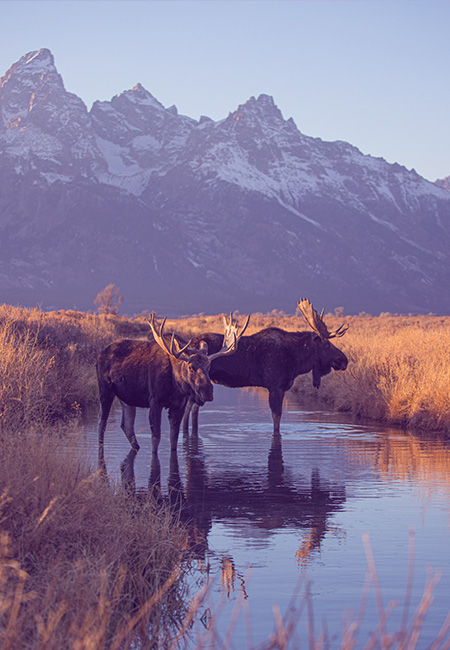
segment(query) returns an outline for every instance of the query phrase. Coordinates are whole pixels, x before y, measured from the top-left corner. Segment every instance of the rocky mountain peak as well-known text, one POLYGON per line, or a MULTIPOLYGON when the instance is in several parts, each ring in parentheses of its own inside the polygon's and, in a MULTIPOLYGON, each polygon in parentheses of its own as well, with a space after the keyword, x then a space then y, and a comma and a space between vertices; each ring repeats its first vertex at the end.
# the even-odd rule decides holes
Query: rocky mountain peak
POLYGON ((4 124, 8 129, 25 126, 37 126, 53 136, 60 129, 64 127, 71 121, 83 121, 86 125, 87 117, 87 110, 81 99, 65 90, 63 81, 55 66, 53 55, 48 49, 43 48, 28 53, 12 66, 0 80, 0 89, 1 111, 4 124))
POLYGON ((124 292, 130 312, 150 308, 175 313, 232 309, 264 311, 276 307, 291 311, 300 291, 327 309, 343 304, 348 311, 450 311, 450 297, 445 298, 450 280, 450 197, 445 180, 433 184, 399 166, 367 156, 345 142, 330 143, 301 134, 292 119, 285 120, 270 94, 251 98, 220 122, 203 117, 198 121, 179 114, 175 107, 166 108, 139 83, 108 101, 95 102, 89 114, 82 100, 66 91, 49 50, 43 49, 26 54, 0 79, 0 290, 4 300, 91 308, 93 298, 104 285, 115 282, 124 292))
POLYGON ((138 82, 133 88, 122 93, 116 98, 112 98, 117 104, 117 99, 123 98, 139 106, 143 106, 150 107, 157 110, 165 110, 164 106, 148 91, 138 82))
POLYGON ((0 81, 0 86, 4 80, 9 78, 14 74, 20 74, 24 77, 35 77, 44 73, 56 72, 54 61, 54 58, 50 50, 43 48, 36 51, 32 51, 22 56, 20 60, 11 66, 0 81))
POLYGON ((21 120, 39 105, 40 101, 53 92, 65 92, 63 82, 55 67, 53 56, 47 48, 36 51, 32 51, 25 55, 6 72, 4 76, 0 78, 0 98, 2 106, 1 112, 3 124, 9 128, 21 126, 21 120))
POLYGON ((249 126, 253 126, 257 124, 264 124, 274 126, 284 124, 284 119, 281 112, 274 102, 272 97, 262 93, 257 99, 253 96, 248 99, 244 104, 240 105, 237 110, 229 114, 227 120, 230 124, 234 124, 238 127, 249 126))

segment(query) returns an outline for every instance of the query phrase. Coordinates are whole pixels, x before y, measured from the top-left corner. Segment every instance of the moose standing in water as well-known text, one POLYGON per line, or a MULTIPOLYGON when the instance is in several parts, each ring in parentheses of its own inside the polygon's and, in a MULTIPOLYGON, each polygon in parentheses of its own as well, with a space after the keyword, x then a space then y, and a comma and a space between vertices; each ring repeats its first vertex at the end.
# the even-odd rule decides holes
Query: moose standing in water
POLYGON ((150 408, 149 419, 152 436, 152 450, 157 453, 160 440, 162 408, 168 409, 170 428, 171 449, 176 450, 180 425, 188 399, 199 406, 213 399, 213 386, 209 376, 210 363, 221 357, 231 354, 236 350, 238 338, 236 325, 231 320, 228 324, 224 318, 225 334, 221 335, 221 344, 209 353, 204 344, 192 349, 190 341, 181 347, 175 336, 164 335, 164 320, 159 330, 152 314, 149 322, 155 341, 123 339, 113 342, 98 356, 97 367, 100 407, 98 423, 99 457, 103 457, 104 434, 111 407, 115 396, 121 401, 122 411, 121 427, 135 451, 140 448, 135 435, 134 424, 137 407, 150 408))
MULTIPOLYGON (((342 325, 333 332, 329 331, 323 319, 323 309, 320 317, 308 299, 302 299, 296 304, 313 332, 289 332, 273 327, 264 329, 254 334, 242 337, 237 351, 232 357, 217 359, 211 365, 209 375, 213 382, 229 387, 265 387, 269 392, 269 403, 273 420, 274 433, 279 433, 284 395, 292 386, 297 376, 312 371, 313 385, 319 389, 321 377, 335 370, 345 370, 348 363, 346 355, 331 343, 330 339, 343 336, 349 327, 342 325)), ((220 334, 209 333, 192 338, 191 345, 199 346, 206 343, 210 352, 220 348, 224 336, 220 334)), ((183 423, 184 430, 188 431, 190 411, 192 412, 193 428, 196 428, 199 406, 191 400, 187 405, 183 423)))

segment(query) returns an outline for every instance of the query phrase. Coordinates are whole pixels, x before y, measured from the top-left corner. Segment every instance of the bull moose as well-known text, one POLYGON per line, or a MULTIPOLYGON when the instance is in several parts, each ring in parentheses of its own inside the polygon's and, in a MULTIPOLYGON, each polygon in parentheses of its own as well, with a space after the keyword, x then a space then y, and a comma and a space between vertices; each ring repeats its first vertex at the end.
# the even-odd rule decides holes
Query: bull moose
MULTIPOLYGON (((345 370, 348 363, 346 355, 331 343, 330 339, 343 336, 349 327, 342 325, 331 333, 323 320, 323 312, 319 315, 308 299, 304 298, 297 303, 301 313, 313 331, 290 332, 274 327, 267 328, 251 335, 243 336, 240 340, 238 349, 232 357, 216 359, 211 365, 209 375, 213 382, 229 387, 244 387, 253 386, 266 388, 269 393, 269 405, 272 413, 274 433, 279 433, 284 395, 292 386, 297 376, 312 371, 313 385, 319 389, 321 377, 335 370, 345 370)), ((210 353, 222 346, 223 334, 207 333, 192 339, 191 344, 197 346, 206 344, 210 353)), ((187 431, 189 424, 189 415, 192 414, 193 429, 197 424, 199 405, 191 401, 187 405, 182 427, 187 431)))
POLYGON ((171 449, 176 450, 180 425, 188 399, 199 406, 213 399, 213 386, 209 376, 210 363, 219 358, 231 354, 236 350, 238 339, 236 326, 230 318, 230 324, 224 320, 225 334, 221 336, 221 344, 213 351, 208 352, 205 345, 192 349, 191 342, 180 344, 173 333, 171 337, 164 334, 165 318, 159 329, 152 314, 149 324, 154 337, 154 341, 124 339, 115 341, 99 354, 97 361, 97 375, 99 390, 100 409, 98 423, 99 456, 103 456, 104 434, 109 414, 114 398, 118 398, 122 407, 122 416, 121 427, 134 450, 139 450, 139 445, 136 439, 134 425, 137 407, 150 408, 149 419, 152 436, 152 451, 157 454, 161 433, 162 408, 168 409, 171 449))

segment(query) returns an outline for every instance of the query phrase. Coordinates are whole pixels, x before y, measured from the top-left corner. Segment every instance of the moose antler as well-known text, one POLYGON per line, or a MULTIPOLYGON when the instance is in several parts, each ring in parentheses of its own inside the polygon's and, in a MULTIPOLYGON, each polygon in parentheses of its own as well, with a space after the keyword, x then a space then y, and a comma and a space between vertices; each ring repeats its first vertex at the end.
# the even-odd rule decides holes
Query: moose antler
POLYGON ((324 308, 319 316, 308 298, 303 298, 297 303, 300 311, 312 330, 316 332, 322 340, 343 336, 350 327, 347 325, 343 324, 333 332, 330 332, 323 320, 324 308))
POLYGON ((187 361, 190 357, 182 353, 189 347, 191 340, 181 348, 175 338, 175 334, 173 332, 169 349, 169 347, 164 337, 163 331, 166 320, 166 317, 164 318, 158 333, 154 314, 152 313, 148 322, 152 331, 155 340, 158 344, 166 353, 175 358, 187 361))
POLYGON ((244 333, 248 325, 250 319, 250 315, 248 316, 244 325, 239 332, 238 322, 232 318, 232 312, 230 312, 229 321, 227 321, 226 316, 223 317, 224 329, 224 335, 222 347, 219 352, 208 355, 210 361, 221 356, 225 356, 234 353, 237 348, 238 342, 244 333))
POLYGON ((250 315, 247 316, 245 323, 240 332, 239 331, 239 327, 237 321, 233 319, 232 312, 230 312, 229 321, 223 315, 224 333, 224 339, 227 339, 235 333, 237 341, 241 338, 247 328, 250 319, 250 315))

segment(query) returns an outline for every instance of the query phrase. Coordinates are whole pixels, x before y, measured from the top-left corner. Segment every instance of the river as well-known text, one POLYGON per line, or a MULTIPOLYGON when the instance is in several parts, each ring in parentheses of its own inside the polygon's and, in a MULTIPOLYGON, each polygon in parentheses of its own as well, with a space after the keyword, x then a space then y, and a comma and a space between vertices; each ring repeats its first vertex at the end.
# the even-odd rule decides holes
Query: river
MULTIPOLYGON (((415 435, 407 431, 354 422, 341 414, 302 410, 287 396, 281 426, 281 437, 273 437, 266 391, 215 387, 215 401, 200 410, 199 436, 180 437, 177 456, 170 455, 167 417, 163 415, 163 433, 157 462, 152 462, 151 441, 146 410, 137 410, 136 431, 141 448, 137 455, 130 452, 129 444, 120 428, 120 409, 112 410, 105 438, 105 457, 108 476, 130 482, 140 492, 156 484, 164 495, 180 501, 189 532, 189 547, 195 560, 189 576, 194 594, 207 579, 212 583, 200 607, 192 635, 206 637, 211 647, 247 648, 267 640, 276 628, 277 606, 286 625, 296 619, 295 633, 289 647, 305 647, 326 630, 332 647, 339 647, 343 627, 354 619, 362 602, 366 601, 363 618, 358 623, 358 647, 363 647, 380 624, 390 634, 402 628, 402 616, 410 622, 431 575, 441 575, 433 591, 434 599, 424 619, 416 648, 428 648, 435 639, 450 610, 450 449, 448 441, 415 435), (392 600, 398 603, 385 624, 380 616, 380 597, 385 609, 392 600), (371 587, 364 587, 371 553, 374 558, 371 587)), ((87 423, 83 436, 84 449, 93 459, 98 455, 94 420, 87 423)))

